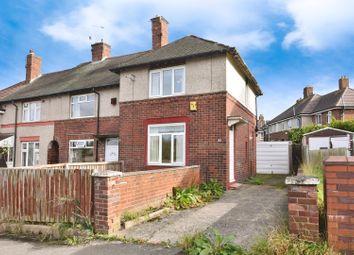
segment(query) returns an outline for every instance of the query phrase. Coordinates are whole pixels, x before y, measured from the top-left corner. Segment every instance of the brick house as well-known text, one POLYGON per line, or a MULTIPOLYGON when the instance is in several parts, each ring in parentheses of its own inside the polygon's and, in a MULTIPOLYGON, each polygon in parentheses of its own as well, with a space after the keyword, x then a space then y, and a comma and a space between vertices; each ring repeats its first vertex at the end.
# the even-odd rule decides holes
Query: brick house
POLYGON ((303 98, 296 101, 296 103, 267 123, 265 138, 270 141, 284 141, 288 140, 288 131, 292 129, 312 125, 325 125, 331 122, 333 118, 339 120, 350 120, 354 119, 354 89, 349 87, 349 80, 346 76, 342 76, 338 82, 338 89, 325 95, 319 95, 314 93, 313 87, 308 86, 303 89, 303 98))
POLYGON ((255 148, 256 98, 262 94, 260 87, 235 48, 194 36, 187 36, 168 44, 168 22, 162 17, 156 17, 152 20, 152 50, 116 57, 110 57, 110 46, 103 42, 92 44, 92 60, 67 70, 41 75, 41 59, 31 50, 27 57, 25 85, 16 91, 0 100, 2 112, 0 119, 2 136, 13 140, 13 161, 15 166, 26 166, 62 162, 111 161, 122 160, 127 171, 196 164, 201 165, 202 179, 217 178, 225 184, 243 180, 255 172, 255 148))

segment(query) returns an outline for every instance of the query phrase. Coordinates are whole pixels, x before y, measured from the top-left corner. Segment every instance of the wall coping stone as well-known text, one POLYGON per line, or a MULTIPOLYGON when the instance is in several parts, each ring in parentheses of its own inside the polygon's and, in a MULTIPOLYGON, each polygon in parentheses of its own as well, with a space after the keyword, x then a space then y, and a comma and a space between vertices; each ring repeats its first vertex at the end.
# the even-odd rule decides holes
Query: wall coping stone
POLYGON ((354 165, 354 156, 330 156, 324 161, 324 165, 354 165))
POLYGON ((159 173, 175 171, 183 171, 192 169, 199 168, 199 165, 194 165, 192 166, 183 166, 167 168, 158 169, 142 171, 125 172, 124 171, 123 176, 128 176, 145 175, 155 173, 159 173))
POLYGON ((91 175, 92 177, 105 178, 115 177, 119 177, 123 176, 123 173, 118 171, 106 170, 103 171, 95 172, 91 175))
POLYGON ((320 182, 319 178, 312 176, 290 176, 285 178, 285 184, 290 185, 300 185, 305 186, 318 185, 320 182))

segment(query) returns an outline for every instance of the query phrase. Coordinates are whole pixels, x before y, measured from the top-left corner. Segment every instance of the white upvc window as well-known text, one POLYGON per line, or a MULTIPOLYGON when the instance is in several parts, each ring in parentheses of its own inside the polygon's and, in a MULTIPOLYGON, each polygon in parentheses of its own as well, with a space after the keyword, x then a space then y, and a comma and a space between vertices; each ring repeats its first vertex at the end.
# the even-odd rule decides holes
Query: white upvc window
POLYGON ((69 143, 69 161, 70 163, 81 162, 94 162, 94 142, 93 138, 88 140, 70 140, 69 143))
POLYGON ((290 119, 289 121, 288 119, 287 125, 288 129, 291 129, 292 127, 292 119, 290 119))
POLYGON ((150 97, 164 97, 185 94, 185 66, 177 66, 168 68, 154 70, 150 71, 149 86, 149 93, 150 97))
POLYGON ((41 103, 39 102, 26 102, 28 103, 23 103, 23 110, 22 121, 25 122, 30 122, 39 121, 40 119, 41 103))
POLYGON ((331 123, 332 119, 332 111, 328 111, 327 118, 327 123, 331 123))
POLYGON ((315 121, 317 125, 321 125, 322 123, 322 114, 316 114, 315 117, 315 121))
POLYGON ((22 166, 34 166, 39 164, 39 142, 22 142, 21 145, 21 158, 22 166))
POLYGON ((81 118, 94 117, 95 115, 95 96, 94 92, 89 94, 85 94, 72 96, 71 99, 71 112, 70 117, 73 118, 81 118))
POLYGON ((148 126, 148 165, 185 165, 185 161, 186 149, 185 123, 175 123, 171 124, 156 124, 148 126))

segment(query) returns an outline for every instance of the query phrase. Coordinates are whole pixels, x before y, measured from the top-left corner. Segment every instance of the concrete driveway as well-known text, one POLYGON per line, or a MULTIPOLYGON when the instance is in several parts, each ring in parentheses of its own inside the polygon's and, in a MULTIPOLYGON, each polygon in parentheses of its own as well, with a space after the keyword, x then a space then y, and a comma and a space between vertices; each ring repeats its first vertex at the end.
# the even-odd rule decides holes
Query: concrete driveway
POLYGON ((162 219, 139 225, 122 232, 123 235, 138 239, 144 239, 151 243, 169 242, 174 243, 179 241, 185 236, 194 232, 203 231, 210 227, 216 228, 223 234, 232 235, 236 236, 235 242, 245 247, 247 247, 269 230, 285 223, 287 216, 287 193, 286 189, 279 189, 265 185, 247 185, 243 184, 239 189, 229 191, 219 200, 200 208, 189 210, 173 212, 172 214, 162 219))

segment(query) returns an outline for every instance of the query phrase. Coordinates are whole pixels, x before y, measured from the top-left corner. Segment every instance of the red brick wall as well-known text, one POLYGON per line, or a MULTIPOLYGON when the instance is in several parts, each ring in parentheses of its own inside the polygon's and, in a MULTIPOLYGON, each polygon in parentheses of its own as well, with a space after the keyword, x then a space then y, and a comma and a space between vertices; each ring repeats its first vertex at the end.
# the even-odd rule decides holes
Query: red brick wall
POLYGON ((288 185, 288 209, 289 221, 288 221, 290 233, 297 235, 304 239, 313 241, 318 240, 319 236, 319 212, 317 202, 317 185, 303 186, 305 185, 288 185))
MULTIPOLYGON (((256 117, 247 109, 231 96, 227 94, 226 108, 227 106, 227 116, 238 116, 242 117, 249 122, 246 124, 237 125, 235 129, 235 141, 234 139, 235 148, 234 150, 235 154, 234 158, 235 160, 234 164, 235 168, 235 180, 238 182, 242 181, 255 174, 256 172, 256 136, 255 132, 256 122, 256 117)), ((229 132, 227 132, 227 145, 228 141, 229 132)))
MULTIPOLYGON (((83 119, 72 119, 66 120, 56 121, 54 125, 54 140, 58 141, 59 147, 59 162, 62 163, 68 162, 69 152, 69 140, 82 139, 94 139, 96 134, 96 118, 85 118, 83 119)), ((119 129, 119 117, 100 117, 100 134, 116 134, 118 137, 119 129)), ((104 140, 100 140, 98 145, 99 155, 99 161, 104 161, 104 150, 105 144, 104 140)))
POLYGON ((94 224, 97 232, 109 233, 116 232, 120 225, 120 216, 125 211, 134 211, 153 206, 165 200, 167 196, 172 194, 173 187, 185 187, 200 184, 200 170, 199 166, 192 166, 190 167, 185 167, 139 172, 125 173, 124 176, 108 177, 103 176, 94 178, 94 224))
POLYGON ((186 148, 187 152, 186 159, 186 165, 200 165, 201 169, 201 175, 203 180, 213 177, 226 184, 228 178, 227 173, 227 146, 226 103, 226 92, 212 94, 175 97, 128 102, 120 104, 120 112, 122 119, 120 126, 120 159, 125 162, 125 167, 127 171, 136 171, 152 168, 145 165, 146 149, 146 130, 148 121, 164 121, 173 122, 174 118, 178 121, 182 120, 186 121, 186 148), (194 112, 189 111, 189 105, 190 101, 196 101, 198 110, 194 112))
POLYGON ((288 131, 280 131, 282 132, 278 132, 270 133, 269 137, 269 141, 288 141, 289 139, 288 131))
POLYGON ((327 226, 328 240, 329 244, 339 251, 341 251, 346 254, 354 254, 354 157, 336 157, 332 156, 325 161, 325 200, 327 211, 327 226))

